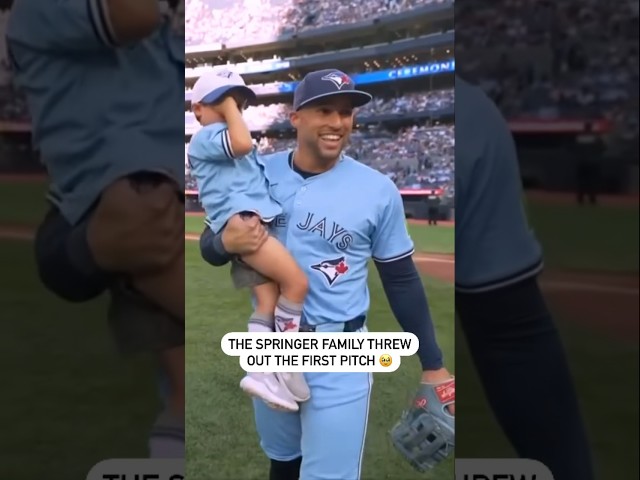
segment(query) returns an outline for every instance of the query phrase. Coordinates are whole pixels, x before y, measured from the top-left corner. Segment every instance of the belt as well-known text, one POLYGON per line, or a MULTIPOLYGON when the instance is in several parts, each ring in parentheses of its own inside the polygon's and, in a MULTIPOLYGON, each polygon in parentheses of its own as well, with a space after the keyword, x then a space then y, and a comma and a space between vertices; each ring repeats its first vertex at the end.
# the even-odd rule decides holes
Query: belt
MULTIPOLYGON (((350 320, 344 322, 343 332, 348 333, 355 332, 363 328, 366 320, 366 317, 363 315, 350 320)), ((298 332, 305 333, 316 332, 318 326, 311 325, 305 324, 301 324, 298 332)))

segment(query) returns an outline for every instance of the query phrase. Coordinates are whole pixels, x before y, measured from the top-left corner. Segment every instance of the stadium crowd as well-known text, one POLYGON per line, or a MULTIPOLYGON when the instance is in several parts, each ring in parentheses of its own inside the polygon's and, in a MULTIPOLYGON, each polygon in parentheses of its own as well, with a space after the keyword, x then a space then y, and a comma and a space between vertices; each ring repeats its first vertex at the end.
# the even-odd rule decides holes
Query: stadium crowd
MULTIPOLYGON (((459 4, 456 10, 456 54, 458 67, 469 66, 465 72, 485 88, 506 115, 525 115, 545 118, 564 117, 583 117, 604 112, 614 123, 617 135, 629 139, 638 139, 638 0, 625 0, 616 3, 615 9, 606 0, 482 0, 477 2, 459 4)), ((187 0, 187 20, 196 24, 192 37, 188 39, 189 45, 243 42, 257 43, 284 32, 302 31, 335 23, 347 23, 370 17, 372 12, 393 13, 427 3, 431 0, 374 0, 370 2, 358 2, 358 8, 352 8, 353 1, 325 0, 247 0, 241 1, 187 0), (209 27, 226 23, 229 27, 217 31, 209 27), (208 15, 211 23, 201 21, 208 15)))
MULTIPOLYGON (((615 10, 606 0, 570 0, 559 2, 548 0, 482 0, 466 7, 461 3, 456 10, 456 52, 458 68, 469 67, 465 72, 481 83, 507 115, 524 115, 548 118, 586 115, 604 110, 617 127, 616 131, 621 137, 636 141, 638 134, 638 0, 626 0, 616 3, 615 10), (492 56, 494 61, 484 61, 492 56)), ((282 25, 297 31, 337 22, 352 22, 368 16, 374 11, 381 13, 402 11, 430 2, 442 3, 450 0, 375 0, 358 3, 358 8, 351 8, 352 0, 345 2, 337 0, 186 0, 187 43, 191 46, 240 40, 257 43, 267 36, 280 32, 282 25)), ((22 119, 27 115, 24 100, 9 87, 3 35, 0 35, 0 119, 22 119)), ((7 18, 7 11, 0 11, 0 33, 7 18)), ((273 118, 273 111, 255 112, 260 117, 273 118)))
POLYGON ((550 0, 483 0, 472 4, 459 4, 456 10, 456 56, 463 61, 456 62, 459 67, 466 67, 465 73, 481 83, 506 114, 525 114, 549 117, 582 117, 605 111, 623 136, 638 137, 638 0, 624 0, 613 4, 604 0, 569 0, 561 2, 550 0), (493 60, 474 63, 473 59, 487 58, 487 52, 496 52, 493 60))
MULTIPOLYGON (((382 172, 391 178, 399 188, 415 189, 441 187, 452 197, 455 171, 454 162, 454 126, 430 127, 426 125, 416 125, 393 133, 381 127, 375 127, 364 132, 360 131, 354 132, 345 153, 350 156, 382 172)), ((295 146, 295 140, 288 138, 277 138, 262 136, 256 143, 257 150, 263 154, 290 149, 295 146)), ((185 144, 185 172, 188 188, 196 189, 194 178, 190 177, 186 154, 189 147, 185 144)))
MULTIPOLYGON (((420 92, 410 93, 399 97, 385 98, 377 98, 357 111, 358 118, 364 118, 369 116, 393 114, 401 115, 411 113, 444 109, 454 105, 454 93, 452 89, 429 92, 420 92)), ((251 106, 243 113, 249 127, 253 130, 261 130, 278 123, 288 122, 288 117, 290 110, 290 105, 281 103, 251 106)), ((188 112, 185 116, 185 122, 188 128, 198 129, 198 125, 192 113, 188 112)))
MULTIPOLYGON (((604 110, 616 126, 615 135, 634 144, 638 139, 638 0, 625 0, 616 3, 616 9, 604 0, 481 0, 466 8, 460 4, 456 10, 456 53, 458 70, 469 67, 465 72, 481 84, 508 116, 524 115, 551 118, 581 117, 604 110)), ((372 15, 404 11, 426 3, 444 3, 451 0, 375 0, 357 3, 358 8, 353 8, 353 0, 186 0, 186 41, 189 46, 241 41, 256 43, 285 31, 295 32, 335 23, 351 23, 372 15)), ((410 95, 394 99, 378 99, 361 111, 361 116, 373 113, 401 113, 448 106, 452 100, 452 92, 438 92, 428 96, 410 95)), ((0 120, 27 120, 27 110, 23 98, 11 88, 3 35, 0 35, 0 120)), ((253 108, 246 113, 255 128, 286 118, 287 108, 281 104, 253 108)), ((0 34, 4 31, 8 13, 0 9, 0 34)), ((397 181, 404 182, 408 175, 396 174, 397 181)))
POLYGON ((401 12, 430 3, 451 3, 451 0, 370 0, 363 2, 356 0, 339 1, 335 0, 186 0, 185 20, 186 42, 188 46, 204 45, 261 43, 272 40, 283 34, 296 33, 323 26, 352 23, 379 16, 401 12))

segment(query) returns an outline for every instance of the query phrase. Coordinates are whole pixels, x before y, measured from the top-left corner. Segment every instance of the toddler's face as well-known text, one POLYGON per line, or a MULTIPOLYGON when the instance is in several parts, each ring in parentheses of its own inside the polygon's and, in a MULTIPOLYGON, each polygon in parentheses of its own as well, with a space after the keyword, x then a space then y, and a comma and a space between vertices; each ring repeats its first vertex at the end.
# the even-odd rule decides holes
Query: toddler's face
POLYGON ((198 122, 202 125, 207 125, 221 121, 221 115, 216 111, 214 106, 209 104, 195 104, 192 109, 195 116, 198 122))

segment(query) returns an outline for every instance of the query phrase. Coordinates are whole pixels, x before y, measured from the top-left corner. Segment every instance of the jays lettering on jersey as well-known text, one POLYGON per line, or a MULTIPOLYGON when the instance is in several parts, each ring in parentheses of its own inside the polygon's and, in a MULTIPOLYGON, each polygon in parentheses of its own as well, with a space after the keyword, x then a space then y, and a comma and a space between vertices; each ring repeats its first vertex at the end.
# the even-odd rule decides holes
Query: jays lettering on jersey
POLYGON ((479 292, 494 289, 520 281, 541 271, 542 259, 540 246, 528 226, 522 203, 522 186, 515 144, 505 121, 497 108, 481 90, 466 83, 461 78, 456 78, 455 90, 456 102, 456 146, 455 157, 456 171, 455 180, 456 202, 456 289, 462 292, 479 292))
POLYGON ((243 158, 236 158, 232 150, 227 125, 223 123, 216 123, 202 127, 192 138, 187 152, 192 174, 196 180, 200 199, 207 216, 206 222, 215 233, 219 232, 232 215, 245 211, 255 211, 264 219, 272 219, 281 213, 282 209, 269 195, 267 184, 261 166, 258 162, 255 149, 248 155, 243 158))
POLYGON ((403 205, 400 193, 391 180, 382 174, 344 155, 332 170, 305 179, 291 168, 291 152, 279 152, 262 157, 269 183, 271 195, 283 206, 283 214, 275 219, 274 234, 292 253, 309 278, 310 287, 304 310, 304 317, 309 324, 345 321, 367 313, 370 299, 367 282, 368 264, 372 258, 379 262, 391 262, 411 255, 415 249, 407 231, 403 205))
POLYGON ((183 158, 184 126, 177 113, 184 109, 183 85, 184 81, 184 39, 168 11, 163 16, 164 20, 154 34, 131 45, 119 45, 108 21, 107 2, 100 0, 75 0, 55 1, 21 0, 14 3, 7 27, 7 45, 12 62, 15 83, 25 92, 31 116, 33 140, 51 177, 51 200, 58 204, 64 216, 72 223, 77 222, 94 202, 102 190, 116 179, 141 170, 160 171, 172 177, 180 187, 184 187, 184 174, 179 159, 183 158))

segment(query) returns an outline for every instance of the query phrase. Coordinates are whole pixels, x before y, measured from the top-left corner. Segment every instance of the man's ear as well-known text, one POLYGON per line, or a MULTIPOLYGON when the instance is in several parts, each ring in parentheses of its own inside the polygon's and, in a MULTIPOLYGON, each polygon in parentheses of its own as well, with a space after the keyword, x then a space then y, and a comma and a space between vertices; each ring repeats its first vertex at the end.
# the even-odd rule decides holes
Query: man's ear
POLYGON ((292 111, 291 113, 290 111, 289 118, 290 122, 293 128, 297 129, 299 122, 299 116, 297 112, 296 111, 292 111))

